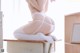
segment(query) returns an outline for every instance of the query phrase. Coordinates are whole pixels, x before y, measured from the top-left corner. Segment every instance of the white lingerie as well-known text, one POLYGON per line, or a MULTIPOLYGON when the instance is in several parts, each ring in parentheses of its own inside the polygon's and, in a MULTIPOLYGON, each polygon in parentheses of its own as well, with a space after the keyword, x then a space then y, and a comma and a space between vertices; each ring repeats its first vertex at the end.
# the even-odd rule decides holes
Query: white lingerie
MULTIPOLYGON (((54 41, 51 36, 47 36, 42 33, 38 33, 34 35, 26 34, 24 33, 23 28, 22 26, 21 28, 20 28, 14 32, 14 34, 15 38, 23 40, 46 40, 50 43, 52 43, 54 41)), ((40 28, 41 30, 41 27, 45 21, 44 22, 45 18, 45 14, 41 12, 40 13, 34 13, 33 15, 34 19, 36 18, 34 16, 37 14, 38 14, 44 17, 44 20, 43 18, 41 26, 37 27, 39 28, 33 32, 33 34, 36 33, 40 28)), ((51 29, 50 32, 52 32, 53 31, 55 26, 53 25, 51 25, 51 29)), ((35 21, 42 21, 40 20, 36 19, 38 20, 35 21)), ((49 23, 48 22, 48 24, 49 24, 49 23)))
MULTIPOLYGON (((38 29, 33 32, 33 34, 39 30, 43 24, 44 22, 48 24, 50 24, 44 21, 45 20, 45 16, 46 16, 44 12, 35 12, 37 13, 33 13, 32 16, 33 17, 35 18, 32 19, 37 19, 34 21, 42 21, 42 23, 38 28, 38 29), (39 19, 41 18, 35 17, 37 15, 40 16, 42 16, 43 20, 39 19), (40 15, 38 15, 38 14, 39 14, 40 15)), ((50 32, 52 32, 54 30, 55 26, 53 25, 51 25, 51 29, 50 32)), ((50 22, 52 21, 50 20, 49 20, 50 22)))

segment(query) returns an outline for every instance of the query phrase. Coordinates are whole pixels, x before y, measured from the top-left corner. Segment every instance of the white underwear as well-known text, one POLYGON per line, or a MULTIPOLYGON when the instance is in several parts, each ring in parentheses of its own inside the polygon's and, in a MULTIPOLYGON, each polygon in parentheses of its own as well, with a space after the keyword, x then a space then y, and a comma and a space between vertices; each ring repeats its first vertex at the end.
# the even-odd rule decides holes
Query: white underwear
POLYGON ((38 14, 45 17, 46 16, 44 12, 36 12, 31 15, 34 16, 38 14))
MULTIPOLYGON (((44 20, 45 20, 45 17, 46 16, 44 12, 36 12, 36 13, 33 13, 32 17, 34 17, 33 19, 37 18, 37 20, 34 21, 42 21, 42 24, 38 27, 38 29, 33 32, 33 34, 36 33, 41 27, 43 25, 44 21, 46 23, 44 20), (38 17, 35 17, 36 15, 41 16, 43 18, 42 20, 40 18, 38 19, 38 17), (39 14, 39 15, 38 15, 39 14), (39 20, 40 19, 40 20, 39 20)), ((52 32, 54 29, 55 28, 55 25, 51 25, 51 29, 50 32, 52 32)), ((49 24, 48 22, 47 24, 49 24)), ((51 23, 51 20, 50 20, 51 23)))
MULTIPOLYGON (((46 40, 50 43, 53 43, 54 41, 52 38, 52 36, 47 36, 42 33, 38 33, 34 35, 26 34, 23 32, 23 27, 20 28, 14 32, 14 34, 15 38, 23 40, 46 40)), ((42 13, 34 13, 33 16, 37 15, 35 14, 40 14, 40 15, 45 17, 45 14, 41 12, 42 13)), ((55 26, 53 25, 52 24, 50 32, 52 32, 53 31, 55 26)), ((40 27, 36 30, 35 29, 34 33, 40 29, 43 23, 42 23, 40 27)), ((44 17, 43 21, 44 23, 44 19, 45 19, 44 17)))
MULTIPOLYGON (((32 17, 33 17, 34 20, 36 18, 36 19, 39 19, 39 21, 42 21, 42 23, 40 25, 32 34, 35 34, 36 32, 39 31, 39 30, 42 27, 43 24, 45 19, 45 13, 44 12, 36 12, 36 13, 33 13, 32 17), (42 18, 42 20, 40 18, 42 18), (35 16, 38 16, 38 17, 35 16), (40 17, 40 18, 37 18, 40 17)), ((37 21, 38 21, 38 20, 37 21)))

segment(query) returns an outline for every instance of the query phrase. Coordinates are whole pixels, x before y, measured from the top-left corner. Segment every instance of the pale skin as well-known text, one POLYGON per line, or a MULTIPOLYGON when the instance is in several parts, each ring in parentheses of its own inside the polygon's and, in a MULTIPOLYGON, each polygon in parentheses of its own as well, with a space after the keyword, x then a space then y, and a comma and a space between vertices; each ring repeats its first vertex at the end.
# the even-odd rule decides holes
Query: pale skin
MULTIPOLYGON (((27 0, 27 2, 29 6, 31 13, 38 12, 42 12, 40 11, 46 12, 48 9, 48 0, 27 0)), ((51 2, 55 0, 50 0, 51 2)))
POLYGON ((48 5, 48 0, 27 0, 31 13, 39 12, 43 12, 41 11, 46 12, 47 11, 48 5))
MULTIPOLYGON (((50 34, 51 32, 53 32, 53 30, 52 31, 50 31, 51 30, 51 26, 53 26, 54 24, 53 20, 49 17, 45 15, 44 17, 43 15, 40 14, 39 13, 43 12, 44 15, 46 12, 48 7, 48 0, 27 0, 28 5, 31 12, 33 20, 29 23, 24 26, 23 26, 23 32, 27 34, 36 34, 36 33, 42 33, 46 35, 50 34), (44 21, 43 21, 44 18, 44 21), (35 13, 36 13, 36 14, 35 13), (38 13, 38 14, 37 14, 38 13)), ((51 1, 52 1, 52 0, 51 1)))

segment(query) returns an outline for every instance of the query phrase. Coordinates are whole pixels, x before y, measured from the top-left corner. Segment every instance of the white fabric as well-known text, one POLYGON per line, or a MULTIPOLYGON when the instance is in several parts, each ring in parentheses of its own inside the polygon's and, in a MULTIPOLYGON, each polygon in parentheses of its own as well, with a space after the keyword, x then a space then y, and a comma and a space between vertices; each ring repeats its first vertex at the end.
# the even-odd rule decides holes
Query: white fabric
MULTIPOLYGON (((41 23, 40 26, 36 29, 38 30, 36 30, 32 33, 34 34, 38 31, 39 31, 44 22, 48 24, 50 24, 44 21, 46 16, 47 15, 43 12, 37 12, 32 14, 33 20, 42 21, 42 25, 41 23), (41 17, 43 18, 38 18, 41 17)), ((54 31, 55 27, 55 25, 51 25, 51 29, 50 32, 54 31)), ((49 19, 50 23, 52 23, 52 20, 49 19)))
POLYGON ((14 32, 14 34, 15 38, 23 40, 46 40, 50 43, 53 43, 54 41, 52 37, 53 36, 45 36, 45 35, 41 33, 36 33, 38 34, 32 35, 26 34, 21 31, 21 29, 20 29, 14 32))
POLYGON ((33 17, 37 14, 38 14, 44 17, 46 16, 45 13, 46 12, 36 12, 32 14, 32 18, 33 17))
MULTIPOLYGON (((34 35, 36 32, 39 31, 43 24, 45 19, 45 13, 42 12, 37 12, 33 14, 33 19, 37 17, 35 17, 37 15, 43 18, 42 20, 42 22, 36 31, 36 30, 33 32, 34 35)), ((41 20, 38 20, 41 21, 41 20)), ((40 19, 40 18, 39 18, 40 19)))

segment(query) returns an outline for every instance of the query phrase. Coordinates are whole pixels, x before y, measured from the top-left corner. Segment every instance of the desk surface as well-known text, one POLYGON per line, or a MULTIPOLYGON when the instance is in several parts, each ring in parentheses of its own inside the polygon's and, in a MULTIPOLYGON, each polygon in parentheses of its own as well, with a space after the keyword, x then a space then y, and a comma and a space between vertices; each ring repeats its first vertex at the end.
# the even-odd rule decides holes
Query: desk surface
POLYGON ((11 39, 5 39, 2 41, 6 41, 17 42, 25 42, 36 43, 44 43, 48 41, 44 40, 23 40, 11 39))

